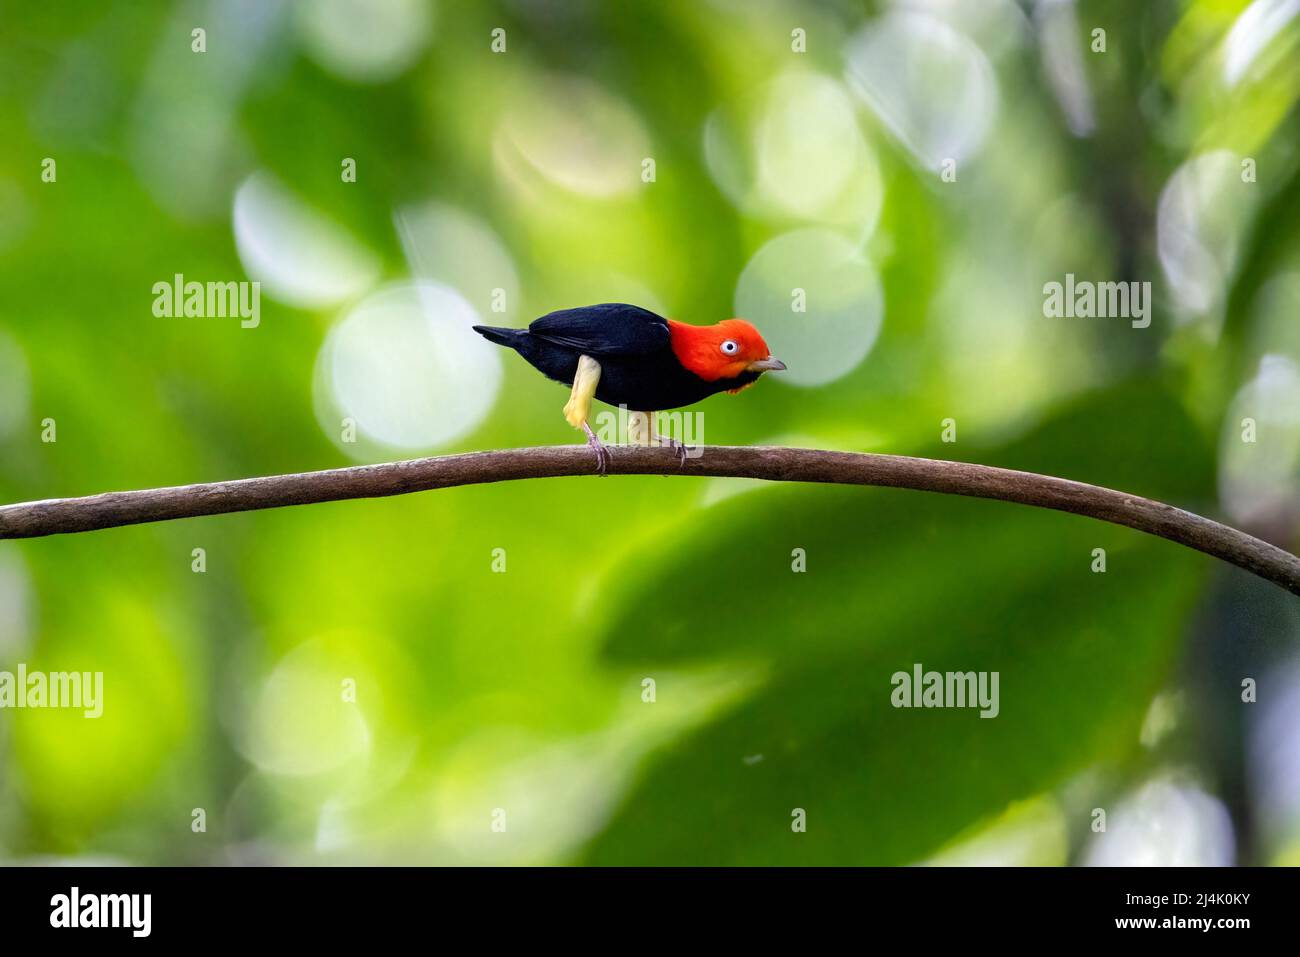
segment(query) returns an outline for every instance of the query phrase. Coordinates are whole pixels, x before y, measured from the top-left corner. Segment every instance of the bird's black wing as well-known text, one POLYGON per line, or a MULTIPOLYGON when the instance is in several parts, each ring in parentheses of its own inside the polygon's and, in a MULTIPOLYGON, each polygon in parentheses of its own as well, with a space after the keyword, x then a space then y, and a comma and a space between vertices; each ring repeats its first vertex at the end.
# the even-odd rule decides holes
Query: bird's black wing
POLYGON ((669 348, 670 336, 667 321, 659 315, 634 305, 619 303, 606 303, 555 311, 532 322, 528 328, 529 334, 554 344, 575 349, 593 356, 630 356, 651 354, 669 348))

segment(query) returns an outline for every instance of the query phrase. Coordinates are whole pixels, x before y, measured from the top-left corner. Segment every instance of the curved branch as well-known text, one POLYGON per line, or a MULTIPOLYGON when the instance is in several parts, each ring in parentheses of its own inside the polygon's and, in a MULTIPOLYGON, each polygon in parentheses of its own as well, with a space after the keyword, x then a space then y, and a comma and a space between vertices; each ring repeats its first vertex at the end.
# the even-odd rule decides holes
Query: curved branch
MULTIPOLYGON (((695 475, 905 488, 991 499, 1064 511, 1133 528, 1192 548, 1239 566, 1300 596, 1300 558, 1241 531, 1160 502, 1101 487, 1055 477, 967 463, 887 455, 786 448, 708 446, 702 455, 680 465, 673 449, 613 446, 610 474, 695 475)), ((27 538, 208 515, 350 499, 390 496, 440 488, 533 478, 591 475, 595 467, 592 452, 585 446, 557 446, 471 453, 322 471, 24 503, 0 507, 0 539, 27 538)))

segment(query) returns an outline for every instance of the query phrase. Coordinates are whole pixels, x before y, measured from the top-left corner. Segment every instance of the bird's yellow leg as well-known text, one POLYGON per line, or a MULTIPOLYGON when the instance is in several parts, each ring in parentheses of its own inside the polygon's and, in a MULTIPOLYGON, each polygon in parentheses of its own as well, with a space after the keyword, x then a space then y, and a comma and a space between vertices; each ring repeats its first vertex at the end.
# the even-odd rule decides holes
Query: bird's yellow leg
POLYGON ((589 416, 591 404, 598 386, 601 374, 601 368, 598 362, 589 356, 581 355, 579 360, 570 396, 564 407, 564 414, 566 419, 573 428, 581 428, 585 425, 589 416))
POLYGON ((599 473, 605 476, 610 459, 608 451, 600 441, 587 422, 590 412, 590 407, 599 383, 601 372, 600 364, 590 356, 582 355, 579 360, 570 396, 564 407, 565 418, 573 427, 582 429, 586 435, 588 443, 596 454, 599 473))
POLYGON ((627 432, 629 445, 652 446, 657 445, 657 437, 654 424, 654 412, 628 411, 627 432))

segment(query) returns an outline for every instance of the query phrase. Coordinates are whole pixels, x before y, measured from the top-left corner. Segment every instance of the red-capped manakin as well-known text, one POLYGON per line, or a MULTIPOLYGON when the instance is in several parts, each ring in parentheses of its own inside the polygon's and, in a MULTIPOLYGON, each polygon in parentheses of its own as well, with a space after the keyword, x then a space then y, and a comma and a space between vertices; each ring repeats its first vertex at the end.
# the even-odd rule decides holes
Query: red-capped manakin
POLYGON ((512 348, 547 377, 573 387, 563 412, 571 426, 582 429, 597 457, 598 469, 604 474, 610 455, 587 423, 592 398, 646 415, 650 443, 664 442, 686 452, 680 443, 655 435, 654 412, 687 406, 722 391, 736 393, 754 383, 763 372, 785 370, 785 364, 773 357, 759 332, 743 319, 728 319, 711 326, 695 326, 665 318, 642 308, 624 303, 606 303, 552 312, 532 322, 526 330, 481 326, 472 327, 490 341, 512 348))

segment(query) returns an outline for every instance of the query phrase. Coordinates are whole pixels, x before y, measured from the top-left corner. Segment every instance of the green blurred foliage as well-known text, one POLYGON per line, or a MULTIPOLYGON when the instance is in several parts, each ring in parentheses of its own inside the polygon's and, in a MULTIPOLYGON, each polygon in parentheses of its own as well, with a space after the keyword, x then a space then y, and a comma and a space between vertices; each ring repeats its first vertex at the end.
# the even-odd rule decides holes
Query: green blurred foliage
MULTIPOLYGON (((1222 78, 1246 1, 1083 2, 1072 35, 1096 120, 1091 136, 1072 135, 1035 39, 1042 24, 1015 4, 924 4, 932 21, 965 37, 996 82, 997 113, 951 184, 923 165, 845 78, 851 40, 890 18, 893 4, 406 2, 247 2, 7 4, 0 54, 0 502, 330 467, 416 454, 573 441, 559 413, 565 393, 507 354, 489 414, 447 441, 420 448, 339 445, 320 394, 326 337, 374 289, 421 274, 398 228, 403 211, 432 201, 470 216, 505 252, 518 286, 503 317, 480 282, 439 274, 487 322, 520 325, 554 308, 627 297, 697 324, 732 316, 742 272, 766 242, 800 228, 824 228, 857 242, 884 295, 880 332, 849 374, 804 388, 777 379, 703 404, 707 443, 773 442, 960 458, 1097 482, 1217 516, 1295 547, 1297 510, 1291 461, 1234 459, 1240 414, 1258 417, 1262 455, 1297 442, 1293 408, 1250 405, 1265 356, 1300 364, 1284 279, 1297 271, 1297 23, 1285 19, 1231 85, 1222 78), (326 305, 302 305, 263 289, 261 325, 154 317, 154 282, 256 278, 233 227, 236 190, 261 171, 377 263, 373 282, 326 305), (773 162, 822 168, 788 136, 767 154, 752 126, 769 116, 773 79, 817 76, 847 104, 878 182, 878 216, 853 222, 854 182, 808 212, 763 178, 773 162), (1161 262, 1160 195, 1187 160, 1222 149, 1258 162, 1249 200, 1209 198, 1193 277, 1217 278, 1215 305, 1188 310, 1161 262), (1154 281, 1153 325, 1044 319, 1041 286, 1065 275, 1154 281), (403 22, 422 24, 409 54, 374 61, 393 73, 360 81, 332 58, 403 40, 403 22), (705 132, 716 113, 738 162, 710 164, 705 132), (1228 493, 1245 476, 1267 479, 1254 512, 1228 493), (356 27, 326 42, 313 16, 356 27), (935 444, 947 416, 959 420, 958 444, 935 444), (194 26, 207 25, 207 54, 190 52, 194 26), (1107 29, 1107 53, 1088 51, 1092 27, 1107 29), (340 181, 340 158, 357 159, 357 183, 340 181), (656 159, 656 182, 639 181, 642 155, 656 159), (506 28, 508 53, 490 52, 493 28, 506 28), (41 182, 43 158, 57 158, 58 183, 41 182), (807 31, 807 54, 791 52, 792 28, 807 31), (57 420, 58 442, 39 440, 44 418, 57 420)), ((1035 862, 1088 860, 1088 813, 1174 767, 1233 813, 1238 861, 1267 864, 1295 855, 1300 818, 1263 827, 1243 755, 1253 726, 1238 718, 1228 746, 1204 749, 1194 699, 1162 742, 1139 740, 1156 695, 1212 694, 1231 704, 1240 674, 1261 674, 1293 655, 1300 626, 1285 597, 1190 551, 1076 517, 911 493, 680 479, 596 477, 478 487, 0 544, 0 668, 103 670, 106 716, 93 722, 63 711, 0 712, 0 857, 82 856, 135 862, 654 863, 916 863, 981 834, 1047 833, 1035 862), (1002 714, 891 709, 889 675, 919 661, 929 669, 1001 671, 1002 714), (1209 692, 1199 682, 1222 649, 1209 632, 1243 650, 1209 692), (807 834, 789 830, 794 807, 808 810, 807 834), (1108 549, 1107 574, 1088 570, 1096 547, 1108 549), (807 549, 808 573, 790 572, 794 547, 807 549)), ((846 349, 839 339, 775 326, 773 347, 846 349)), ((921 98, 936 131, 958 124, 942 84, 921 98)))
MULTIPOLYGON (((783 489, 743 494, 716 507, 709 519, 668 552, 663 571, 641 577, 608 629, 612 660, 648 668, 722 655, 760 663, 771 674, 761 691, 690 740, 670 747, 593 850, 594 861, 666 864, 691 856, 714 864, 911 863, 934 851, 940 843, 1018 798, 1045 791, 1096 762, 1123 756, 1176 649, 1177 631, 1168 625, 1185 617, 1203 574, 1196 559, 1171 544, 1074 518, 950 498, 900 497, 895 490, 832 489, 814 497, 783 489), (997 671, 1007 693, 1001 713, 986 721, 970 710, 913 711, 893 708, 884 690, 888 677, 919 662, 928 670, 997 671), (790 553, 773 546, 736 547, 735 529, 805 549, 809 572, 792 577, 790 553), (806 835, 771 826, 799 806, 808 812, 806 835), (1095 575, 1083 559, 1095 548, 1107 549, 1108 572, 1095 575), (658 597, 662 605, 652 618, 641 612, 658 597)), ((1143 452, 1113 469, 1121 485, 1184 501, 1204 495, 1212 483, 1211 461, 1201 439, 1175 403, 1151 389, 1127 387, 1083 403, 986 459, 993 464, 1053 463, 1066 474, 1086 475, 1111 462, 1115 449, 1086 437, 1085 423, 1124 416, 1130 436, 1143 438, 1143 452)))

